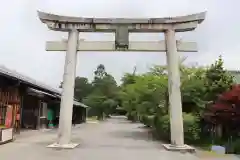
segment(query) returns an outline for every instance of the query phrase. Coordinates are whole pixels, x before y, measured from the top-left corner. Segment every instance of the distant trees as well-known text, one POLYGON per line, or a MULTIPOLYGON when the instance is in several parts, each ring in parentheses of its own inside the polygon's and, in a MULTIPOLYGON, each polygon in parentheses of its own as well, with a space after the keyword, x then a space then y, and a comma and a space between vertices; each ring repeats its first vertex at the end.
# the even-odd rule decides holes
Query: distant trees
MULTIPOLYGON (((74 97, 78 100, 84 103, 89 106, 88 111, 88 115, 91 116, 97 116, 99 120, 105 119, 103 118, 107 116, 108 116, 114 112, 119 102, 118 94, 119 88, 114 78, 111 74, 107 73, 103 64, 99 64, 96 69, 93 73, 94 74, 94 78, 92 82, 89 82, 88 78, 82 77, 76 77, 75 80, 74 97)), ((62 88, 62 82, 61 82, 59 87, 62 88)))
POLYGON ((83 77, 76 77, 75 80, 75 85, 74 94, 77 100, 81 101, 92 92, 93 88, 91 83, 89 82, 87 78, 83 77))
POLYGON ((105 67, 104 65, 100 64, 94 72, 94 79, 91 84, 92 85, 91 92, 91 93, 86 96, 83 100, 83 102, 91 107, 88 114, 91 115, 97 116, 99 120, 103 120, 105 116, 108 116, 113 113, 116 108, 118 104, 117 99, 118 91, 118 87, 116 82, 113 76, 106 72, 105 67))
MULTIPOLYGON (((75 79, 75 83, 74 96, 78 101, 82 101, 84 97, 85 98, 88 94, 90 94, 92 90, 92 85, 88 80, 87 78, 83 77, 76 77, 75 79)), ((62 88, 63 82, 60 82, 59 88, 62 88)))

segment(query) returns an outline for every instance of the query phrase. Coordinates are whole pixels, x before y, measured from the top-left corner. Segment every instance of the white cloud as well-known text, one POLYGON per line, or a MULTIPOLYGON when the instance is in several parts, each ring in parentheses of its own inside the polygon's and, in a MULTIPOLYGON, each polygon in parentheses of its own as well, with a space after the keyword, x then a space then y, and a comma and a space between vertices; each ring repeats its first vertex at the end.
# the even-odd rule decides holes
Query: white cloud
MULTIPOLYGON (((207 19, 198 28, 195 32, 183 33, 177 35, 184 40, 190 40, 197 41, 199 45, 199 53, 183 54, 188 56, 188 62, 197 62, 201 64, 208 64, 212 62, 222 53, 227 68, 236 69, 240 69, 240 63, 238 63, 239 55, 240 19, 239 0, 233 0, 229 1, 223 0, 159 0, 92 0, 84 1, 74 0, 16 0, 1 2, 0 18, 2 23, 0 33, 1 54, 0 63, 8 67, 51 85, 57 87, 62 78, 64 59, 64 53, 60 52, 48 52, 44 51, 45 40, 60 40, 68 36, 64 33, 49 31, 45 25, 40 22, 37 16, 37 9, 53 13, 77 16, 112 17, 158 17, 183 15, 208 10, 207 19)), ((79 53, 77 71, 77 75, 91 77, 94 69, 100 63, 106 65, 107 70, 119 79, 123 72, 131 72, 136 64, 139 72, 145 71, 150 64, 161 64, 165 63, 165 57, 164 53, 79 53)), ((113 36, 108 34, 81 34, 81 37, 92 40, 104 40, 113 39, 113 36)), ((159 34, 140 34, 131 36, 132 39, 151 40, 161 39, 164 37, 159 34)))

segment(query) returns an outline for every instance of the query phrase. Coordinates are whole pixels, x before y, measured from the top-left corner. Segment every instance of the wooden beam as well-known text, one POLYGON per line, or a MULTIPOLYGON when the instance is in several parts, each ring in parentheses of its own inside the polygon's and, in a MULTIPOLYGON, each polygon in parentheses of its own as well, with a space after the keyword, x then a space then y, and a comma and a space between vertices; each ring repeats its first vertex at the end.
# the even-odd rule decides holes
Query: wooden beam
MULTIPOLYGON (((129 42, 129 49, 123 51, 140 52, 166 52, 165 41, 131 41, 133 42, 129 42)), ((78 51, 106 51, 104 52, 113 51, 119 51, 115 49, 115 42, 113 41, 81 41, 80 39, 78 47, 78 51)), ((66 51, 67 47, 67 41, 50 41, 46 42, 46 51, 66 51)), ((194 42, 185 42, 177 41, 177 48, 178 52, 197 52, 197 44, 194 42)))

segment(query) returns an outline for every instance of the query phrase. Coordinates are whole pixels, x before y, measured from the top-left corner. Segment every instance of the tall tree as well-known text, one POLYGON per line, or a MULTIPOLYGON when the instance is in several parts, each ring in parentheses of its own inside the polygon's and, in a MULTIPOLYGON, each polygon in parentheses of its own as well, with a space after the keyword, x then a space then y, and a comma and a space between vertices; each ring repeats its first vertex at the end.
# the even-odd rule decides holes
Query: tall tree
POLYGON ((122 85, 123 86, 125 86, 129 84, 134 84, 136 79, 136 72, 137 70, 136 65, 133 70, 133 71, 132 75, 131 73, 128 73, 124 74, 122 78, 121 77, 122 85))
POLYGON ((81 101, 92 92, 92 87, 91 83, 89 83, 88 79, 84 77, 76 77, 75 81, 75 85, 74 96, 80 101, 81 101))
POLYGON ((100 118, 98 119, 102 119, 103 115, 104 114, 109 115, 107 114, 111 114, 115 107, 116 109, 117 105, 117 99, 118 87, 116 82, 113 76, 107 73, 104 65, 100 64, 94 72, 94 79, 92 83, 92 90, 91 94, 87 97, 86 97, 84 101, 89 105, 92 107, 90 112, 96 114, 100 118))
POLYGON ((221 56, 220 56, 218 60, 213 64, 210 67, 207 71, 206 74, 206 81, 205 83, 207 91, 206 98, 211 101, 215 101, 220 94, 230 89, 233 84, 234 83, 233 78, 228 71, 224 69, 223 64, 223 60, 221 56))
POLYGON ((107 72, 106 74, 105 66, 103 64, 99 64, 97 67, 96 71, 94 71, 95 76, 94 79, 102 79, 105 75, 106 77, 107 72))
MULTIPOLYGON (((84 98, 91 93, 92 89, 92 87, 91 83, 89 83, 88 79, 84 77, 76 77, 75 80, 74 95, 74 96, 77 100, 82 101, 83 97, 84 98)), ((60 82, 60 84, 59 88, 62 88, 63 82, 60 82)))

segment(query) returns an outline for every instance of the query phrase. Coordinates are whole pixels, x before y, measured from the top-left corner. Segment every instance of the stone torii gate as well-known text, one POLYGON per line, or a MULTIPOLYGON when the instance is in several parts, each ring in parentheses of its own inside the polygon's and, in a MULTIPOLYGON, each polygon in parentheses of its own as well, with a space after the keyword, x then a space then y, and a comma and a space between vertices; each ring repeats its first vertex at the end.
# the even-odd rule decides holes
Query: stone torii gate
POLYGON ((46 47, 46 51, 66 51, 63 81, 63 88, 61 100, 60 119, 59 126, 58 141, 47 147, 70 148, 75 148, 78 144, 71 143, 71 126, 74 90, 74 86, 76 70, 77 51, 121 51, 154 52, 166 52, 168 69, 168 79, 170 114, 171 144, 165 144, 164 147, 170 150, 187 150, 192 148, 184 144, 183 120, 182 115, 182 107, 180 85, 179 56, 178 52, 197 52, 197 45, 193 42, 185 42, 177 41, 175 37, 175 33, 178 32, 193 31, 205 18, 205 12, 180 17, 136 19, 120 18, 93 18, 73 17, 50 14, 42 12, 38 12, 38 15, 41 21, 46 24, 50 30, 57 31, 68 32, 68 40, 59 42, 51 41, 47 42, 46 47), (163 32, 165 35, 165 41, 145 42, 139 41, 129 42, 129 32, 163 32), (79 40, 79 32, 115 32, 115 41, 110 41, 106 42, 102 41, 83 41, 79 40))

